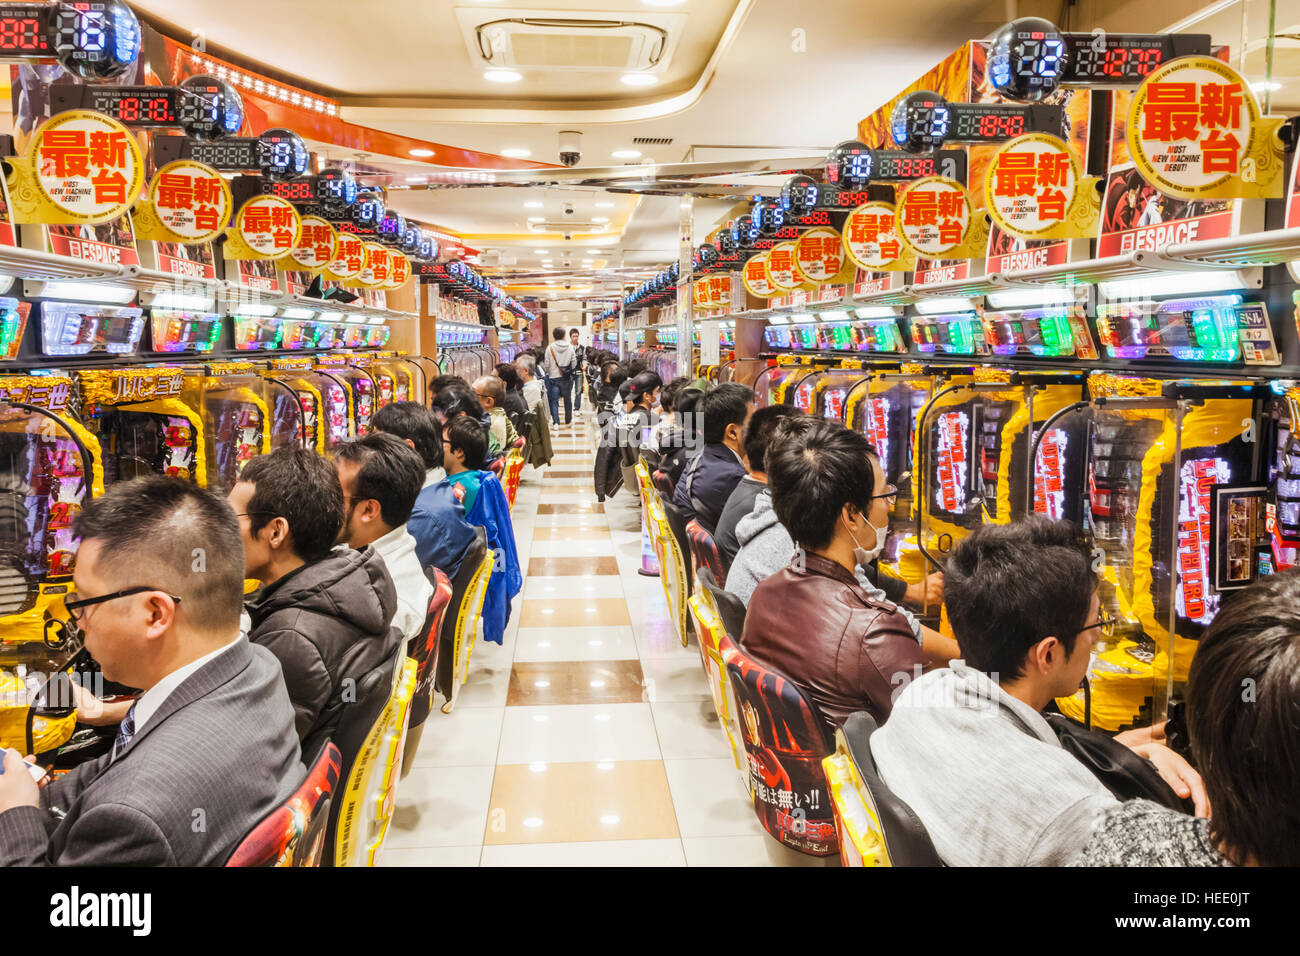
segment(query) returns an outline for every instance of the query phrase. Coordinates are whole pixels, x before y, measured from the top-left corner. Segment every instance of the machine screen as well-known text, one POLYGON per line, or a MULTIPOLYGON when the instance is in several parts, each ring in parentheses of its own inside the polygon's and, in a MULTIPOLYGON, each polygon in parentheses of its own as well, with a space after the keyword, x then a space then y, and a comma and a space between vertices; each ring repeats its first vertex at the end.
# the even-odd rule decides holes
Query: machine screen
POLYGON ((42 333, 44 353, 50 356, 72 356, 100 352, 115 354, 130 354, 136 351, 143 329, 142 309, 135 307, 84 306, 70 303, 44 302, 42 306, 42 333))
POLYGON ((1066 483, 1065 466, 1070 434, 1064 429, 1052 427, 1040 440, 1034 464, 1034 512, 1054 520, 1066 519, 1065 507, 1066 483))
POLYGON ((827 388, 823 394, 823 416, 827 419, 835 421, 843 420, 844 404, 848 390, 848 386, 833 386, 827 388))
POLYGON ((854 346, 858 351, 877 352, 902 352, 906 350, 895 317, 865 320, 854 324, 852 328, 852 335, 854 346))
POLYGON ((931 316, 917 316, 912 319, 912 335, 914 343, 920 351, 930 353, 939 352, 968 355, 977 353, 976 333, 978 322, 973 312, 949 315, 931 316))
POLYGON ((259 317, 236 316, 234 320, 236 348, 240 350, 266 350, 280 348, 282 325, 278 320, 259 317))
POLYGON ((11 298, 0 298, 0 360, 10 360, 17 356, 31 306, 11 298))
POLYGON ((1236 295, 1167 301, 1155 307, 1127 304, 1102 305, 1098 308, 1097 319, 1098 334, 1110 357, 1130 359, 1168 355, 1181 360, 1211 362, 1234 362, 1241 356, 1238 309, 1243 301, 1236 295))
POLYGON ((933 510, 951 515, 964 516, 967 508, 967 497, 970 441, 970 416, 964 409, 943 413, 939 416, 932 437, 934 459, 933 510))
POLYGON ((153 349, 158 352, 211 352, 215 347, 221 331, 221 317, 212 313, 194 313, 177 310, 154 309, 150 315, 153 349))
POLYGON ((1058 310, 1028 310, 1021 313, 984 313, 986 336, 993 352, 999 355, 1014 355, 1024 349, 1037 357, 1075 356, 1074 332, 1068 314, 1058 310))

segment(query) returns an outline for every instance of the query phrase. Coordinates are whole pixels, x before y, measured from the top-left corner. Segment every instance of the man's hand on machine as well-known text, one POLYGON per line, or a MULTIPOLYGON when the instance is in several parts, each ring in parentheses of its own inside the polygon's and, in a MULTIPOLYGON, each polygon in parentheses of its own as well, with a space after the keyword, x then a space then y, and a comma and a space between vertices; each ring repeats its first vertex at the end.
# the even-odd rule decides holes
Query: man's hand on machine
POLYGON ((1165 781, 1181 799, 1192 798, 1195 817, 1209 817, 1211 810, 1208 797, 1201 776, 1185 759, 1163 744, 1156 742, 1127 744, 1135 753, 1151 762, 1165 781))
POLYGON ((914 607, 934 607, 942 603, 943 591, 943 572, 933 572, 921 581, 909 585, 904 596, 904 603, 914 607))
POLYGON ((133 704, 135 700, 104 701, 80 684, 72 681, 74 703, 76 707, 78 722, 87 726, 102 727, 120 724, 133 704))
POLYGON ((7 748, 0 755, 3 771, 0 775, 0 813, 22 806, 39 806, 39 786, 34 777, 33 767, 36 757, 29 756, 26 760, 15 749, 7 748))

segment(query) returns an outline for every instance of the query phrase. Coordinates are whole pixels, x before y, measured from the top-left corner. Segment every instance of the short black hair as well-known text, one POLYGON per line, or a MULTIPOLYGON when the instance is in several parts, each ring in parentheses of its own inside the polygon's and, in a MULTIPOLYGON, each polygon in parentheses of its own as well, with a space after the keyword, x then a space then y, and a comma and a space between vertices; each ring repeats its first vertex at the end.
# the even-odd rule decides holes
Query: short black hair
POLYGON ((794 406, 786 404, 774 404, 754 411, 750 418, 743 437, 743 445, 750 471, 765 471, 765 453, 773 431, 782 421, 804 415, 802 411, 794 406))
POLYGON ((630 380, 628 398, 638 405, 653 392, 655 388, 660 387, 661 380, 656 373, 647 371, 639 374, 630 380))
POLYGON ((403 441, 410 440, 423 462, 426 470, 443 466, 443 451, 438 421, 431 410, 415 402, 394 402, 379 408, 371 419, 372 430, 394 435, 403 441))
POLYGON ((316 561, 328 555, 338 538, 344 519, 343 493, 335 468, 330 461, 314 451, 297 445, 287 445, 271 453, 257 456, 249 460, 238 480, 253 484, 255 489, 248 506, 251 532, 255 534, 275 517, 283 517, 288 524, 294 554, 306 562, 316 561))
POLYGON ((703 390, 693 387, 688 387, 680 390, 675 397, 673 410, 678 413, 689 413, 695 410, 700 400, 706 395, 703 390))
POLYGON ((359 467, 355 480, 354 500, 374 499, 380 503, 382 521, 393 529, 407 523, 423 484, 425 470, 420 456, 395 435, 375 431, 359 439, 342 444, 336 452, 336 459, 356 463, 359 467))
POLYGON ((501 379, 508 391, 516 391, 522 389, 522 380, 516 367, 510 363, 498 363, 495 367, 496 376, 501 379))
POLYGON ((565 335, 565 331, 564 327, 560 326, 554 329, 552 334, 554 340, 558 340, 562 339, 565 335))
POLYGON ((487 429, 476 419, 461 415, 449 422, 446 427, 446 433, 449 449, 463 451, 466 466, 472 470, 477 470, 486 457, 488 448, 488 438, 487 429))
POLYGON ((1264 578, 1227 599, 1203 634, 1191 663, 1186 695, 1188 728, 1194 762, 1202 775, 1213 811, 1210 825, 1213 838, 1240 863, 1250 861, 1263 866, 1300 866, 1300 820, 1294 801, 1300 789, 1300 607, 1300 571, 1293 569, 1264 578))
POLYGON ((682 376, 673 379, 669 382, 663 385, 660 395, 660 405, 666 411, 673 410, 676 396, 682 389, 687 387, 692 379, 682 376))
POLYGON ((647 369, 647 364, 644 360, 638 359, 630 359, 622 364, 627 377, 630 378, 634 377, 647 369))
POLYGON ((452 374, 438 375, 429 382, 426 391, 431 406, 445 389, 455 386, 468 386, 468 382, 461 376, 452 374))
POLYGON ((1071 523, 1030 515, 1012 524, 982 524, 952 550, 945 567, 944 600, 954 635, 968 664, 1002 682, 1022 676, 1030 648, 1049 637, 1056 637, 1069 655, 1081 630, 1087 626, 1092 596, 1097 587, 1089 545, 1084 535, 1071 523))
POLYGON ((196 629, 212 632, 238 629, 243 598, 244 554, 238 519, 226 500, 213 492, 178 478, 150 476, 113 483, 103 495, 87 500, 71 527, 82 543, 93 540, 101 542, 104 558, 97 570, 111 583, 123 587, 143 584, 164 589, 180 597, 196 629))
POLYGON ((439 414, 443 423, 462 414, 468 415, 476 420, 481 419, 485 413, 473 389, 462 380, 459 384, 453 384, 443 389, 430 404, 433 411, 439 414))
POLYGON ((799 416, 781 421, 770 437, 765 459, 767 477, 774 511, 797 545, 817 551, 830 544, 844 505, 851 504, 866 514, 875 485, 874 469, 871 459, 875 451, 863 435, 841 425, 809 416, 799 416))
POLYGON ((755 401, 755 392, 747 386, 737 383, 726 383, 705 394, 699 401, 697 409, 703 420, 703 439, 706 444, 715 444, 723 441, 727 427, 732 424, 741 425, 745 422, 749 407, 755 401))
POLYGON ((616 362, 607 362, 602 368, 602 376, 609 385, 616 389, 623 384, 627 377, 626 373, 622 366, 616 362))
POLYGON ((569 335, 575 334, 579 334, 579 328, 576 326, 569 328, 569 335))

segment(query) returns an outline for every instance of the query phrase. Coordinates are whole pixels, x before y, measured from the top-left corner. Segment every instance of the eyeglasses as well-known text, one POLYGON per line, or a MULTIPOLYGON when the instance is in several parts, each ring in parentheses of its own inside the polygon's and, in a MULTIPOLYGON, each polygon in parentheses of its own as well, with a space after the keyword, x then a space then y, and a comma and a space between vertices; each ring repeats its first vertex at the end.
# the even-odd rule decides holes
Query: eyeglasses
POLYGON ((97 597, 65 602, 64 606, 71 620, 79 625, 85 618, 84 610, 90 607, 132 595, 151 592, 160 592, 168 595, 174 602, 179 604, 183 598, 169 594, 166 590, 149 586, 136 586, 97 597))
POLYGON ((1104 607, 1099 609, 1098 621, 1082 629, 1076 633, 1080 634, 1098 627, 1102 637, 1108 640, 1114 637, 1116 623, 1104 607))
POLYGON ((910 473, 905 473, 898 477, 897 483, 887 486, 887 491, 881 494, 869 496, 868 500, 885 499, 889 508, 893 508, 899 495, 907 486, 910 480, 910 473))

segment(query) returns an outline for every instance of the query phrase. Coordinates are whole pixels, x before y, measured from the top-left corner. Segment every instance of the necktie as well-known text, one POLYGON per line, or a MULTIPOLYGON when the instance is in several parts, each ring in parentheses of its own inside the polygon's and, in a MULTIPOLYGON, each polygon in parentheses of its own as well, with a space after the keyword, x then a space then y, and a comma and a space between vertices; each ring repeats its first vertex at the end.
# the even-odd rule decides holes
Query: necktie
POLYGON ((120 725, 118 734, 115 740, 112 753, 112 758, 115 762, 127 748, 135 733, 135 707, 133 704, 120 725))

